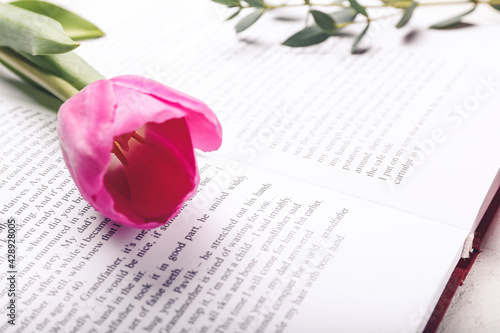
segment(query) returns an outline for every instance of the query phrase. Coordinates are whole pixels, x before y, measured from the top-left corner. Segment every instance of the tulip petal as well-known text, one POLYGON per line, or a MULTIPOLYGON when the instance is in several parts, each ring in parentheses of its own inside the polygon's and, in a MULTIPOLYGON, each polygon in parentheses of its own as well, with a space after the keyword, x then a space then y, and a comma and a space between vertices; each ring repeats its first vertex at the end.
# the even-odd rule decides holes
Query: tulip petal
POLYGON ((111 158, 110 152, 113 145, 113 134, 110 128, 114 118, 114 112, 116 105, 116 98, 112 90, 113 86, 109 81, 101 80, 89 85, 62 105, 59 110, 57 128, 62 152, 70 173, 85 199, 89 200, 85 194, 98 192, 102 187, 103 177, 111 158))
POLYGON ((139 91, 144 94, 153 96, 170 107, 171 110, 176 110, 176 115, 185 117, 190 131, 194 147, 206 151, 218 150, 222 142, 222 128, 216 116, 210 108, 203 102, 176 90, 150 79, 138 76, 130 75, 125 75, 110 79, 115 85, 139 91))

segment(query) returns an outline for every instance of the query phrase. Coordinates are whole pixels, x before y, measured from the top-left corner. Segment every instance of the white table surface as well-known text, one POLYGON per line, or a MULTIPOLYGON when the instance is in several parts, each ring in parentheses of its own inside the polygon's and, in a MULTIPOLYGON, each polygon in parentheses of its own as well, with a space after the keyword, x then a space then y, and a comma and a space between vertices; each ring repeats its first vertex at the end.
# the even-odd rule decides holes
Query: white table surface
POLYGON ((498 210, 483 241, 482 247, 482 251, 478 256, 463 285, 459 287, 441 324, 437 332, 440 333, 458 333, 465 332, 496 333, 500 332, 500 210, 498 210))

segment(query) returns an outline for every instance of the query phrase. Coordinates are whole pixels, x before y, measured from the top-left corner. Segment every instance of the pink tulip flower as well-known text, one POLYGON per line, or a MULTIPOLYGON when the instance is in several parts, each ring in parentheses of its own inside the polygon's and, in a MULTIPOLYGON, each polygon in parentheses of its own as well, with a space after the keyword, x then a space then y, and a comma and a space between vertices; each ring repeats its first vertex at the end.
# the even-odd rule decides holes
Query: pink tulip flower
POLYGON ((158 227, 179 213, 183 203, 195 193, 199 179, 193 148, 210 151, 220 148, 222 137, 221 127, 215 115, 203 102, 149 79, 137 76, 121 76, 108 80, 101 80, 90 84, 64 103, 59 110, 57 128, 64 160, 83 198, 104 215, 122 224, 138 228, 147 229, 158 227))

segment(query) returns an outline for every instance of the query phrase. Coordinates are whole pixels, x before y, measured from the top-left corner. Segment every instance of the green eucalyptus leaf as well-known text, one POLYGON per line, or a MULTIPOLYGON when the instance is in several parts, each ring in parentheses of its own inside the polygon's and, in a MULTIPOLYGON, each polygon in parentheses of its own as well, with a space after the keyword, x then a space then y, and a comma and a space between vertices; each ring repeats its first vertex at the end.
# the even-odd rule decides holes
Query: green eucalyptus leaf
MULTIPOLYGON (((326 31, 320 27, 318 23, 315 18, 316 23, 299 31, 287 39, 283 44, 284 45, 292 47, 303 47, 315 45, 325 41, 329 37, 338 33, 342 29, 337 26, 335 30, 326 31)), ((358 12, 351 8, 346 8, 334 12, 330 14, 328 14, 332 19, 336 26, 341 23, 352 22, 355 18, 357 16, 358 12)))
POLYGON ((263 8, 267 7, 263 0, 244 0, 250 7, 263 8))
POLYGON ((59 22, 68 36, 75 40, 80 40, 100 37, 105 34, 97 27, 93 24, 77 15, 65 9, 53 4, 44 1, 30 0, 20 0, 9 3, 10 4, 51 18, 59 22))
POLYGON ((490 4, 490 6, 499 11, 500 11, 500 4, 490 4))
POLYGON ((329 15, 334 19, 335 22, 340 23, 353 22, 356 17, 358 13, 357 11, 351 8, 346 8, 334 12, 329 15))
POLYGON ((398 23, 396 24, 396 28, 401 28, 407 24, 411 18, 414 11, 417 8, 418 4, 417 2, 413 2, 410 6, 406 8, 403 15, 398 23))
POLYGON ((60 23, 46 16, 42 15, 8 4, 0 3, 0 46, 7 46, 13 49, 29 53, 34 55, 41 54, 52 54, 69 52, 80 45, 68 37, 64 31, 60 23))
POLYGON ((292 47, 303 47, 318 44, 326 40, 331 34, 326 33, 320 28, 316 25, 312 25, 301 30, 296 33, 287 39, 283 44, 284 45, 292 47))
POLYGON ((236 25, 235 28, 237 33, 239 33, 245 30, 255 23, 262 15, 265 11, 264 9, 258 9, 241 19, 236 25))
POLYGON ((349 0, 349 4, 350 3, 352 8, 362 15, 366 17, 368 17, 368 15, 366 11, 365 7, 361 6, 357 1, 358 0, 349 0))
POLYGON ((333 33, 337 30, 337 26, 334 19, 329 15, 317 10, 312 10, 311 13, 316 23, 319 27, 322 30, 328 33, 333 33))
POLYGON ((358 45, 365 35, 369 28, 370 24, 368 23, 364 30, 357 36, 353 44, 351 49, 351 53, 354 54, 358 52, 358 45))
POLYGON ((443 21, 435 24, 430 27, 432 29, 447 29, 452 28, 455 26, 459 25, 461 22, 462 17, 466 16, 472 12, 476 9, 477 4, 474 4, 474 5, 471 9, 464 13, 459 15, 443 21))
POLYGON ((238 10, 227 18, 226 17, 226 21, 228 21, 234 18, 240 13, 242 9, 241 8, 238 10))
POLYGON ((240 1, 238 0, 211 0, 214 2, 225 5, 231 8, 232 7, 239 7, 240 5, 240 1))

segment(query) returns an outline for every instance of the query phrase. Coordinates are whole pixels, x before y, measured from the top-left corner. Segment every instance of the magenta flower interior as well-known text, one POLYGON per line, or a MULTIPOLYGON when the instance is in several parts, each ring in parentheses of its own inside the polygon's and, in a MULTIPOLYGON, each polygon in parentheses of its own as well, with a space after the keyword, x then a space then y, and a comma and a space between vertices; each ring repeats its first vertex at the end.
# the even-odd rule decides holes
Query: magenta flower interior
POLYGON ((144 218, 144 222, 166 220, 181 206, 183 202, 197 184, 197 175, 193 149, 187 126, 184 119, 173 119, 160 124, 148 123, 136 131, 115 137, 111 160, 105 175, 104 182, 106 188, 115 199, 115 209, 122 212, 144 218))

